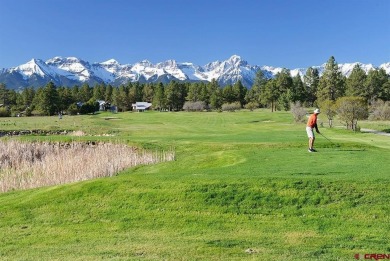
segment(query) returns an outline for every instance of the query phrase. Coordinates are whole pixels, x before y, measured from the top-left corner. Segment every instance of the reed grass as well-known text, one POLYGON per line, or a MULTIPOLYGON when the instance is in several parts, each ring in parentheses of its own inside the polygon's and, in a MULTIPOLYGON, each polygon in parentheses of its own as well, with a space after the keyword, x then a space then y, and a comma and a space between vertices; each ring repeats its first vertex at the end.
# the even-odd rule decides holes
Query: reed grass
POLYGON ((5 192, 13 190, 19 190, 74 182, 102 177, 110 177, 127 168, 139 165, 155 164, 161 162, 174 160, 174 151, 152 152, 121 144, 107 143, 92 143, 74 142, 70 143, 50 142, 33 142, 31 143, 11 140, 0 142, 0 192, 5 192))

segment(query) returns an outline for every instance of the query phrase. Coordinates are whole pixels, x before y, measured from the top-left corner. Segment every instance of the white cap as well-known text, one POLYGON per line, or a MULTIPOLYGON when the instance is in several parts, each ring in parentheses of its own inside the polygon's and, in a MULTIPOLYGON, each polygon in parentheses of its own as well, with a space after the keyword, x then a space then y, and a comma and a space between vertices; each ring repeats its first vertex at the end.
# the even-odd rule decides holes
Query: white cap
POLYGON ((315 114, 319 114, 320 113, 320 109, 315 109, 314 112, 315 114))

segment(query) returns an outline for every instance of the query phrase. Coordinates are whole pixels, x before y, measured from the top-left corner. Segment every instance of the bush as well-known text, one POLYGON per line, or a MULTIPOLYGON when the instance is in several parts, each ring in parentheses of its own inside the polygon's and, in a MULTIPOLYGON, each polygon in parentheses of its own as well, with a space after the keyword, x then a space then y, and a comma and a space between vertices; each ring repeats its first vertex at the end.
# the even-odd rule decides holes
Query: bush
POLYGON ((255 102, 250 102, 246 104, 245 107, 245 108, 250 110, 251 111, 252 111, 260 106, 257 105, 259 104, 255 102))
POLYGON ((360 97, 342 97, 336 100, 337 113, 340 119, 345 122, 347 129, 351 129, 357 132, 357 121, 369 118, 368 117, 368 108, 367 103, 364 98, 360 97))
POLYGON ((0 117, 9 117, 11 116, 11 112, 6 108, 2 107, 1 109, 0 107, 0 117))
POLYGON ((70 115, 77 115, 78 111, 78 107, 77 104, 74 103, 70 105, 67 110, 67 114, 70 115))
POLYGON ((376 100, 372 105, 372 113, 369 118, 371 119, 369 120, 390 120, 390 105, 389 101, 383 102, 385 101, 380 100, 376 100))
POLYGON ((234 102, 236 103, 226 103, 222 105, 222 111, 231 111, 240 110, 241 108, 241 104, 238 102, 234 102))
POLYGON ((201 101, 191 102, 192 101, 188 101, 184 103, 183 110, 190 111, 202 111, 207 108, 205 102, 201 101))
POLYGON ((306 120, 306 116, 307 112, 306 111, 302 106, 300 102, 298 101, 299 102, 293 103, 291 105, 291 111, 293 115, 295 122, 305 122, 306 120))
POLYGON ((27 109, 26 107, 25 113, 26 118, 27 117, 32 116, 32 108, 28 107, 27 109))

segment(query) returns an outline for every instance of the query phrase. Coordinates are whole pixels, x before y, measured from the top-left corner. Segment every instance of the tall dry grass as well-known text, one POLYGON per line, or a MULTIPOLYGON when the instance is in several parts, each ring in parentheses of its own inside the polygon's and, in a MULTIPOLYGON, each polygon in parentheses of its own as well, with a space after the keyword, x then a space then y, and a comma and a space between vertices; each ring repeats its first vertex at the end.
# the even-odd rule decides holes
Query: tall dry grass
POLYGON ((33 188, 74 182, 101 177, 113 176, 120 171, 130 167, 142 164, 153 164, 161 162, 174 160, 175 155, 173 151, 163 152, 150 152, 121 144, 107 143, 98 143, 90 144, 78 142, 66 144, 62 143, 40 142, 30 143, 15 141, 0 141, 0 192, 5 192, 13 190, 28 189, 33 188))

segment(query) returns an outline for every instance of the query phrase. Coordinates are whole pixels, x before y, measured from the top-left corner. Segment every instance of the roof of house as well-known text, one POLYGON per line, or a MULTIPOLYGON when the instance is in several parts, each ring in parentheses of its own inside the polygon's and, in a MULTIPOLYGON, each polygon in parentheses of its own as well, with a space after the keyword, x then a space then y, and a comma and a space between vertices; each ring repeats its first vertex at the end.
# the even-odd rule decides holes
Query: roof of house
POLYGON ((152 104, 147 102, 135 102, 137 103, 131 105, 134 107, 138 110, 139 109, 146 109, 152 106, 152 104))

